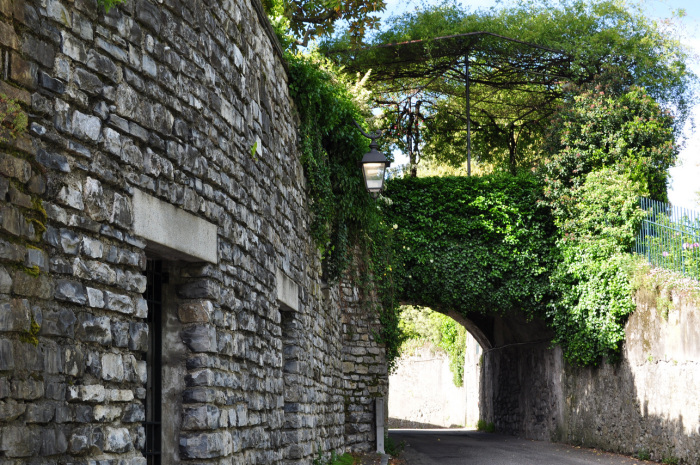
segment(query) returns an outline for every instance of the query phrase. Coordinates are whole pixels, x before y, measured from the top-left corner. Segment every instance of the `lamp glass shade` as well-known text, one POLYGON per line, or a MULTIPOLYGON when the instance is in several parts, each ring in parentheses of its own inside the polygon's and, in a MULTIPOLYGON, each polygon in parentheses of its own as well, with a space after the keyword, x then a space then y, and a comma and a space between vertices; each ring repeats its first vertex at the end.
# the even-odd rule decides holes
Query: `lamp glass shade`
POLYGON ((367 190, 372 193, 381 192, 383 187, 385 170, 386 170, 386 162, 371 162, 362 164, 363 173, 367 190))

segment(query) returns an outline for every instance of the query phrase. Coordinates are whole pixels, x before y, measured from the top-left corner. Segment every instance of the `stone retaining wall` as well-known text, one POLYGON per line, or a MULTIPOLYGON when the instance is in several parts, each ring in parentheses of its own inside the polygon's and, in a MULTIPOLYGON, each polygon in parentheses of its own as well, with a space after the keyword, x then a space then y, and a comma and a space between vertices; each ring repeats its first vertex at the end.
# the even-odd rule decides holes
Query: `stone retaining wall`
POLYGON ((286 70, 258 1, 130 0, 107 13, 92 0, 0 0, 1 92, 21 102, 29 116, 29 131, 0 152, 0 460, 3 464, 48 463, 143 465, 152 370, 163 376, 163 463, 309 463, 316 450, 371 449, 374 438, 370 397, 384 394, 386 371, 382 350, 369 331, 376 319, 355 300, 341 299, 337 286, 323 293, 320 262, 309 236, 303 171, 297 154, 294 110, 288 95, 286 70), (157 305, 143 297, 156 287, 144 274, 148 258, 160 265, 157 305), (148 342, 154 340, 156 327, 162 328, 162 366, 159 371, 148 342), (154 305, 162 306, 160 320, 151 321, 154 305))
POLYGON ((468 400, 475 401, 477 397, 467 400, 467 386, 458 387, 454 385, 448 354, 430 343, 409 353, 402 354, 395 371, 390 375, 389 408, 389 428, 439 428, 462 427, 466 425, 467 405, 468 400))
POLYGON ((687 464, 700 464, 700 328, 700 309, 692 293, 672 291, 661 288, 653 291, 641 290, 636 294, 637 309, 626 324, 626 340, 620 362, 615 364, 603 363, 599 368, 577 368, 564 363, 560 348, 550 348, 547 343, 518 345, 487 351, 482 376, 482 418, 495 423, 497 431, 538 439, 552 440, 628 454, 648 453, 654 460, 675 459, 687 464))

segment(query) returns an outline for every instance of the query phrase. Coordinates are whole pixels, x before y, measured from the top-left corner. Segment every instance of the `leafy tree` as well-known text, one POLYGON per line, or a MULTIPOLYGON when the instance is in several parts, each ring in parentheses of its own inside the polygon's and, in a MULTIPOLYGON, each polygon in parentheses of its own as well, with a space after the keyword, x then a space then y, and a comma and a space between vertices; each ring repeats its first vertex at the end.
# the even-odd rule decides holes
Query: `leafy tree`
MULTIPOLYGON (((365 51, 337 52, 348 45, 344 40, 325 44, 324 50, 353 72, 371 69, 377 92, 423 93, 422 156, 453 165, 460 165, 466 158, 466 115, 464 53, 465 47, 470 48, 470 59, 472 144, 477 161, 490 164, 497 170, 528 169, 542 161, 545 137, 551 116, 586 83, 610 84, 612 76, 616 85, 607 87, 609 92, 622 93, 634 85, 644 88, 650 96, 674 114, 673 129, 678 136, 688 116, 696 78, 687 67, 688 53, 675 36, 673 22, 657 23, 644 16, 640 6, 615 0, 566 0, 556 3, 550 0, 521 0, 512 6, 472 11, 448 2, 401 15, 371 41, 375 47, 365 51), (429 40, 477 31, 485 31, 561 51, 570 64, 564 69, 554 57, 517 43, 490 38, 463 44, 464 39, 429 40), (425 40, 394 47, 378 47, 382 44, 416 41, 425 40), (552 58, 549 68, 536 60, 536 56, 552 58), (522 57, 531 53, 529 61, 522 57), (508 74, 502 71, 507 64, 508 74)), ((386 113, 386 126, 396 120, 392 110, 386 113)))
POLYGON ((378 26, 379 20, 376 14, 384 10, 385 6, 384 0, 263 0, 263 5, 276 30, 284 36, 291 35, 291 40, 282 40, 287 45, 298 45, 305 46, 312 40, 332 33, 337 22, 342 20, 347 22, 347 32, 352 44, 360 43, 368 30, 378 26))
POLYGON ((651 198, 662 201, 667 200, 668 169, 676 162, 678 151, 673 132, 673 119, 668 110, 664 110, 647 93, 643 88, 633 87, 621 96, 610 95, 605 87, 600 86, 576 96, 571 103, 563 107, 554 119, 548 135, 548 152, 552 154, 543 169, 546 187, 545 194, 556 216, 568 216, 566 209, 570 199, 574 198, 572 190, 582 186, 588 173, 606 167, 612 167, 640 185, 651 198))
POLYGON ((549 137, 550 159, 543 169, 546 203, 551 207, 560 236, 555 245, 559 258, 551 276, 552 288, 558 297, 551 301, 547 317, 555 333, 554 342, 562 345, 567 361, 583 365, 596 365, 604 356, 610 360, 617 358, 624 336, 624 324, 627 317, 636 308, 632 299, 633 290, 630 279, 635 263, 630 253, 643 213, 639 207, 638 196, 648 195, 658 200, 665 200, 668 169, 675 161, 677 148, 674 142, 672 118, 642 88, 634 87, 620 96, 611 96, 602 86, 579 95, 556 116, 549 137))

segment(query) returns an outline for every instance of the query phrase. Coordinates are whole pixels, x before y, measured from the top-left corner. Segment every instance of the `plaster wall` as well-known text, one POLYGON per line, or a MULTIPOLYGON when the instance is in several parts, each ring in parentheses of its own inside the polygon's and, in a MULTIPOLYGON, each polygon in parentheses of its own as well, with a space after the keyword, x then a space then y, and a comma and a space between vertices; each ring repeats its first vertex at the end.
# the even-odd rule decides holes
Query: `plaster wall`
POLYGON ((461 427, 465 426, 467 404, 466 387, 455 387, 449 365, 449 359, 446 353, 430 345, 426 345, 417 349, 410 354, 402 355, 395 370, 389 377, 389 428, 414 428, 461 427))
POLYGON ((552 440, 628 454, 648 452, 654 460, 677 458, 683 463, 700 464, 700 312, 696 300, 690 293, 657 289, 639 291, 636 296, 637 308, 626 323, 626 338, 620 362, 612 364, 605 362, 594 368, 574 367, 564 362, 560 348, 543 343, 513 345, 486 351, 482 373, 482 418, 494 422, 498 431, 536 439, 552 440))

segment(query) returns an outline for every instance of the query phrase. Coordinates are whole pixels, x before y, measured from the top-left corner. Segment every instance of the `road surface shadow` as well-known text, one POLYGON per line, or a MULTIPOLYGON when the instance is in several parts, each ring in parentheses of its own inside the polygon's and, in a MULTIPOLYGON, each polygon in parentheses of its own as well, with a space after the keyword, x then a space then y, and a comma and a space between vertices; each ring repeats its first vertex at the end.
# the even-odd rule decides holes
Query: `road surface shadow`
POLYGON ((402 456, 408 465, 592 465, 639 465, 650 463, 633 458, 561 444, 523 439, 517 437, 466 429, 414 430, 389 430, 389 437, 397 444, 406 443, 402 456))

